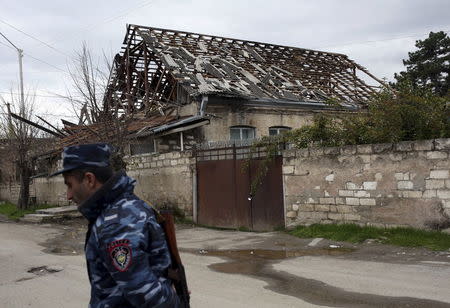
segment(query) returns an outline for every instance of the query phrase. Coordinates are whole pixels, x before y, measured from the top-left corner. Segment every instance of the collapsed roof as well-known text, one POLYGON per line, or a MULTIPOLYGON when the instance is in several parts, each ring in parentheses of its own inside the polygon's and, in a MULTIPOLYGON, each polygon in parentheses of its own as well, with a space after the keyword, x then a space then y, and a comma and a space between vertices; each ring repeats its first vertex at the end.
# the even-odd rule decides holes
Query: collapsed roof
POLYGON ((363 106, 368 99, 384 83, 372 75, 363 67, 350 60, 346 55, 264 43, 193 33, 134 25, 128 25, 122 49, 115 57, 104 101, 105 109, 118 108, 123 112, 134 111, 152 111, 173 105, 190 103, 191 99, 203 95, 235 96, 240 98, 323 102, 332 99, 354 106, 363 106), (368 85, 359 75, 365 75, 364 79, 374 81, 376 86, 368 85))

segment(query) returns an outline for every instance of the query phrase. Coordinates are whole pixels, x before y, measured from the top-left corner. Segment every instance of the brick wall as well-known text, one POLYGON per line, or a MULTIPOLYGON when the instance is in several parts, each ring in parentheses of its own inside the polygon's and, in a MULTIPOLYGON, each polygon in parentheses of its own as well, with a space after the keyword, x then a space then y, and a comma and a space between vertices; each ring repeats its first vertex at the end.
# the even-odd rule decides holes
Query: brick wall
POLYGON ((432 227, 449 219, 450 215, 450 162, 449 158, 450 146, 450 138, 410 142, 402 142, 395 144, 382 144, 349 146, 338 148, 315 148, 284 151, 283 177, 285 192, 285 209, 287 226, 316 223, 352 222, 365 225, 388 226, 406 225, 421 228, 432 227))

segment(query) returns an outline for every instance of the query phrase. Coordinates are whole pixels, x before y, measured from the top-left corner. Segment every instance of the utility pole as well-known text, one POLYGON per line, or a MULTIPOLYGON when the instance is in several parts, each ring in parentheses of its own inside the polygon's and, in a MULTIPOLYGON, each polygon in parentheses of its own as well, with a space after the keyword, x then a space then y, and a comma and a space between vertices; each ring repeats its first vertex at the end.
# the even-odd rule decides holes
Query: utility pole
POLYGON ((24 100, 24 96, 23 77, 23 69, 22 62, 23 54, 23 50, 19 48, 8 39, 4 34, 0 32, 0 35, 4 38, 16 49, 18 53, 19 63, 19 67, 20 87, 20 109, 19 107, 20 112, 20 116, 24 117, 25 107, 24 100))

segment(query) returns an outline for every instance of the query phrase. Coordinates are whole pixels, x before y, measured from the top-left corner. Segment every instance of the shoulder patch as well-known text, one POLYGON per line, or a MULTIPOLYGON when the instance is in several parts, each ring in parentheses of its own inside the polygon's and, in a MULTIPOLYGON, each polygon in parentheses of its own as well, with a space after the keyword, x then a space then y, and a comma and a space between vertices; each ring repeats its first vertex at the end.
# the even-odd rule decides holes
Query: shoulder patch
POLYGON ((132 250, 129 244, 129 240, 125 239, 121 240, 114 241, 109 244, 107 248, 109 254, 111 258, 112 263, 115 268, 120 271, 123 272, 127 270, 131 264, 132 260, 132 250))

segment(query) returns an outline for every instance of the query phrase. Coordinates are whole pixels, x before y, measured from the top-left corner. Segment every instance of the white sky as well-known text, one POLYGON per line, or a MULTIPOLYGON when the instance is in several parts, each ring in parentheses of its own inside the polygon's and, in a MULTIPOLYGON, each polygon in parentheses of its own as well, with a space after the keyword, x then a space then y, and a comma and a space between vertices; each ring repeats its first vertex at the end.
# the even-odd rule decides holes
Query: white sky
MULTIPOLYGON (((87 42, 95 58, 101 60, 103 52, 111 56, 120 51, 127 23, 222 36, 313 49, 344 53, 378 77, 392 80, 394 73, 405 69, 401 60, 408 57, 408 52, 414 50, 415 39, 425 39, 430 31, 450 31, 450 1, 446 0, 299 0, 272 1, 240 0, 217 1, 209 0, 132 0, 66 1, 0 0, 0 31, 26 53, 23 60, 25 90, 33 89, 37 92, 36 113, 55 123, 61 118, 71 119, 73 112, 67 102, 55 97, 55 93, 65 94, 69 82, 67 69, 75 52, 79 50, 83 41, 87 42), (12 28, 14 27, 50 45, 53 49, 12 28)), ((0 94, 9 99, 8 92, 18 93, 19 74, 17 52, 0 36, 0 94)))

